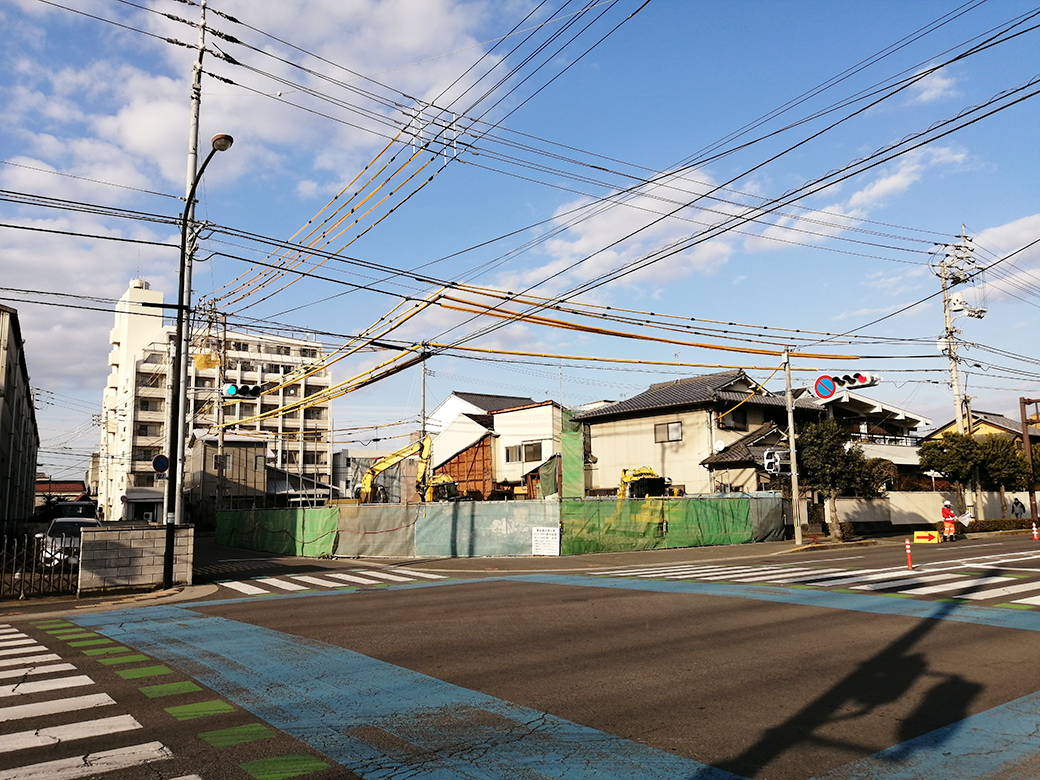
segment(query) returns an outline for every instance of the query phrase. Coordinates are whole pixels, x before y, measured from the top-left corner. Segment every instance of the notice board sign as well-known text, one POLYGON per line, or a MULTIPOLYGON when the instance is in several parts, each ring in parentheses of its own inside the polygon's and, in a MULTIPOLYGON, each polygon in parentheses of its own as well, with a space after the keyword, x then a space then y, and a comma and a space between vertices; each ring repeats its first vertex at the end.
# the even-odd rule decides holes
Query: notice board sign
POLYGON ((558 527, 532 527, 532 555, 556 556, 560 556, 560 531, 558 527))

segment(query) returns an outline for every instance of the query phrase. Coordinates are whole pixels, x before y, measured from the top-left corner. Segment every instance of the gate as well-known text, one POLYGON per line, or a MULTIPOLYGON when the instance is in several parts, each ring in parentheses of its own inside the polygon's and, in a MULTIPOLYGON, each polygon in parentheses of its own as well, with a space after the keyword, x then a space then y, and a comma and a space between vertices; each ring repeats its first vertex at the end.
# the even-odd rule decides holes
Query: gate
POLYGON ((75 555, 62 553, 70 549, 72 540, 65 537, 58 539, 38 538, 30 534, 19 535, 5 535, 0 538, 0 598, 23 598, 40 595, 75 594, 78 589, 79 561, 78 548, 79 538, 75 539, 75 555))

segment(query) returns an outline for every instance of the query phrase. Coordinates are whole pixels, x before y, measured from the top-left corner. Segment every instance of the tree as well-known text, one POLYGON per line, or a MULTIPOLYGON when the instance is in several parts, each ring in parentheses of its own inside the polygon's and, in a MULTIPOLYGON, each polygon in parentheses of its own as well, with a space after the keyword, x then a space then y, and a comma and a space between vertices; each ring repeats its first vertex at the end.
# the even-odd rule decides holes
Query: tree
POLYGON ((855 488, 865 480, 866 460, 860 447, 850 445, 851 435, 832 419, 823 422, 808 424, 800 433, 797 440, 799 477, 801 484, 826 494, 829 502, 828 516, 832 519, 827 524, 832 537, 840 541, 844 539, 843 531, 837 521, 836 500, 838 495, 855 492, 855 488))
POLYGON ((1026 489, 1029 483, 1027 465, 1024 457, 1011 438, 999 436, 986 436, 980 442, 981 461, 980 466, 980 481, 983 489, 999 491, 1001 515, 1007 517, 1008 504, 1006 497, 1006 490, 1016 491, 1026 489))
POLYGON ((883 495, 886 491, 889 485, 893 484, 898 476, 898 470, 896 466, 891 460, 880 458, 870 458, 865 460, 862 474, 856 488, 856 494, 865 497, 875 497, 883 495))
POLYGON ((974 469, 981 464, 982 458, 980 442, 966 434, 947 432, 940 439, 923 442, 919 449, 919 462, 924 470, 936 472, 954 483, 960 511, 964 512, 963 484, 970 482, 974 469))

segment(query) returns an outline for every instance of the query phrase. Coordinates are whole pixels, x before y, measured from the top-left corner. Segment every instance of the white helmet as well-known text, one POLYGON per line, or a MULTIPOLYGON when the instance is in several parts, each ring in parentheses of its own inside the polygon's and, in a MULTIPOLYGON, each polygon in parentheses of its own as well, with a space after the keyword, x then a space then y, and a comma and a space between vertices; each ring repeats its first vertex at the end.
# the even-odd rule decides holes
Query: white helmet
POLYGON ((948 500, 947 500, 943 502, 944 504, 944 506, 951 506, 951 502, 948 500))

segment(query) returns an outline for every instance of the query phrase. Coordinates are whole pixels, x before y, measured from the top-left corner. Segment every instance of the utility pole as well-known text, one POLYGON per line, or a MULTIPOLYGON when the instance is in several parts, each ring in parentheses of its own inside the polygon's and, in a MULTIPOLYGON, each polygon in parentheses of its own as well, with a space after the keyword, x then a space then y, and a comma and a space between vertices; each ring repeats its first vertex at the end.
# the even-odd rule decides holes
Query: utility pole
POLYGON ((792 519, 794 526, 794 540, 796 546, 802 546, 802 537, 800 503, 794 417, 794 403, 790 365, 790 353, 789 348, 785 348, 783 355, 783 364, 785 373, 786 395, 786 406, 788 422, 788 432, 791 478, 792 519))
POLYGON ((1032 446, 1030 433, 1031 429, 1026 409, 1027 405, 1040 404, 1040 399, 1030 399, 1022 397, 1020 401, 1020 416, 1022 427, 1022 437, 1024 453, 1027 465, 1029 482, 1028 486, 1030 509, 1030 515, 1033 522, 1038 522, 1037 505, 1035 491, 1034 465, 1032 455, 1032 446))
MULTIPOLYGON (((180 360, 170 368, 175 374, 172 380, 174 402, 170 419, 170 429, 167 433, 171 456, 170 472, 166 495, 166 520, 168 525, 179 525, 183 523, 183 482, 185 458, 182 446, 174 453, 178 446, 175 442, 184 442, 180 433, 184 427, 187 398, 187 369, 190 323, 186 309, 190 300, 192 259, 194 251, 195 236, 191 235, 183 263, 182 283, 178 292, 178 316, 186 323, 179 335, 180 360)), ((200 19, 196 61, 193 66, 188 142, 185 221, 190 226, 194 221, 194 193, 197 186, 198 144, 202 68, 205 46, 206 14, 207 0, 200 0, 200 19)))

